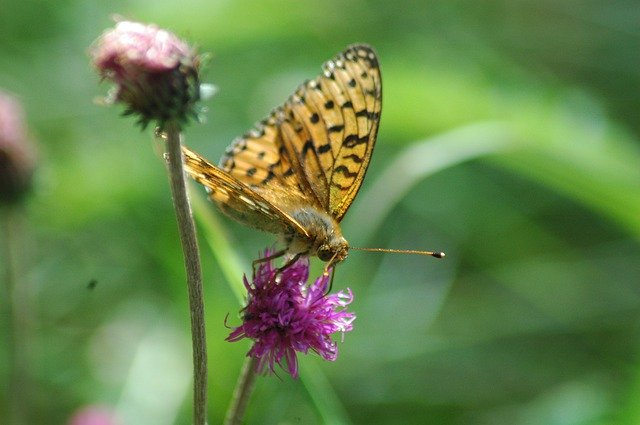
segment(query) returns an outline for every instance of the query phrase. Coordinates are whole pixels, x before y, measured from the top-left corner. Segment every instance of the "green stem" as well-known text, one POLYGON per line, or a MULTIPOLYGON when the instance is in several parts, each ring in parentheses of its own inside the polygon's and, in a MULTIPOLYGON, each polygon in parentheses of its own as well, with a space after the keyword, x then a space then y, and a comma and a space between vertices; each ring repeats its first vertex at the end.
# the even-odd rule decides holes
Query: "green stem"
POLYGON ((27 425, 28 421, 28 395, 29 389, 28 364, 28 346, 29 336, 30 294, 26 280, 21 278, 18 256, 21 251, 19 245, 23 236, 22 221, 20 215, 24 212, 17 206, 9 206, 0 212, 3 213, 1 219, 3 227, 0 238, 3 242, 3 247, 5 267, 5 285, 8 333, 8 339, 7 343, 10 369, 7 388, 9 395, 7 399, 9 404, 8 415, 10 423, 17 425, 27 425))
POLYGON ((255 358, 251 357, 247 357, 244 364, 229 408, 224 423, 226 425, 239 425, 241 424, 245 414, 247 405, 254 387, 257 375, 256 372, 256 367, 257 363, 255 358))
POLYGON ((207 359, 201 265, 194 223, 190 204, 188 200, 184 175, 179 126, 175 124, 169 124, 166 129, 167 153, 169 174, 173 199, 184 257, 187 276, 187 282, 191 319, 191 327, 193 351, 194 375, 194 425, 205 425, 207 408, 207 359))

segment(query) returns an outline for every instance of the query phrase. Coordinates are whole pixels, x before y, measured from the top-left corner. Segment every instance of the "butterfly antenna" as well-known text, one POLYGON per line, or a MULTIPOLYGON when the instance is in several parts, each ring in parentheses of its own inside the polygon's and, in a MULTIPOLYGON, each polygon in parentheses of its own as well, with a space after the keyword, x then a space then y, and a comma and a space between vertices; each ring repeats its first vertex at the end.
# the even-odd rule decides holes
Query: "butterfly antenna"
POLYGON ((431 256, 437 258, 441 258, 439 259, 446 257, 444 252, 431 251, 411 250, 392 249, 378 248, 366 248, 350 247, 350 249, 362 251, 375 252, 394 253, 407 254, 411 254, 427 256, 431 256))

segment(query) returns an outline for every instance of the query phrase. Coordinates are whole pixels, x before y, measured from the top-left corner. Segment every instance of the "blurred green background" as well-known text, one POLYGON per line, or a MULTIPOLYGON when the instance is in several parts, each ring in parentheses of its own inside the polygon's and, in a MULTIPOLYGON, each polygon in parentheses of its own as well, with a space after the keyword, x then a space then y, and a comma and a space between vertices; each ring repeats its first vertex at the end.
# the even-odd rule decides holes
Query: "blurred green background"
MULTIPOLYGON (((377 147, 361 193, 343 223, 343 232, 353 246, 446 250, 447 259, 354 252, 337 271, 333 289, 354 289, 355 330, 346 336, 335 364, 305 358, 300 381, 283 374, 260 378, 246 417, 249 424, 640 424, 640 2, 628 0, 604 2, 575 0, 401 1, 126 1, 104 2, 28 0, 0 2, 0 87, 21 97, 41 153, 35 188, 24 210, 19 262, 28 314, 20 342, 26 349, 29 424, 65 424, 80 409, 95 405, 119 413, 123 425, 189 424, 191 411, 189 319, 183 267, 166 175, 151 130, 141 132, 131 119, 120 119, 121 108, 98 107, 92 100, 108 91, 88 64, 87 47, 112 23, 111 14, 165 26, 213 56, 204 79, 221 89, 208 103, 207 123, 188 127, 185 141, 215 162, 229 142, 283 101, 300 82, 317 74, 321 64, 352 42, 370 42, 380 55, 385 98, 377 147)), ((198 205, 205 284, 210 370, 210 424, 221 422, 249 343, 226 343, 225 316, 236 326, 239 304, 233 290, 242 276, 225 277, 238 261, 247 273, 250 261, 275 238, 240 226, 198 205)), ((9 337, 0 344, 0 410, 8 409, 9 337)), ((0 304, 2 336, 9 336, 7 299, 3 288, 0 304)), ((194 186, 197 200, 204 192, 194 186)))

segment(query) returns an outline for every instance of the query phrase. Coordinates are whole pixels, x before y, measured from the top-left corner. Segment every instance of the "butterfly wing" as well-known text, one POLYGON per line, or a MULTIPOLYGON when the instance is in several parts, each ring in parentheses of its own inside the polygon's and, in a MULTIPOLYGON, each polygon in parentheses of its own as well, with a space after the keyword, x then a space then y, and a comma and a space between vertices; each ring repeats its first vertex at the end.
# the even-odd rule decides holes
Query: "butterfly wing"
POLYGON ((282 113, 280 108, 276 108, 268 117, 257 124, 254 128, 244 135, 234 140, 226 150, 220 161, 220 168, 245 184, 274 204, 279 205, 284 210, 290 211, 295 208, 306 205, 321 207, 312 194, 300 179, 295 169, 296 164, 292 162, 283 145, 280 127, 282 113))
POLYGON ((308 236, 307 232, 290 214, 249 186, 228 173, 215 166, 196 153, 183 146, 183 152, 185 168, 191 177, 208 189, 210 198, 229 216, 243 223, 272 233, 283 234, 294 232, 308 236))
POLYGON ((323 73, 315 79, 304 84, 288 99, 284 106, 274 109, 271 114, 247 133, 232 142, 221 159, 219 169, 189 149, 184 149, 186 171, 197 181, 209 188, 210 196, 226 214, 246 224, 277 234, 294 232, 309 237, 308 231, 292 217, 292 212, 302 207, 316 208, 331 214, 339 221, 344 215, 358 191, 370 160, 377 131, 381 105, 381 82, 377 59, 371 47, 359 45, 350 47, 323 66, 323 73))
POLYGON ((377 58, 372 48, 365 45, 353 45, 323 65, 323 73, 313 80, 306 82, 288 99, 283 108, 273 112, 280 123, 283 146, 300 180, 299 187, 311 190, 319 204, 339 222, 344 216, 360 188, 374 148, 380 117, 382 96, 381 77, 377 58))

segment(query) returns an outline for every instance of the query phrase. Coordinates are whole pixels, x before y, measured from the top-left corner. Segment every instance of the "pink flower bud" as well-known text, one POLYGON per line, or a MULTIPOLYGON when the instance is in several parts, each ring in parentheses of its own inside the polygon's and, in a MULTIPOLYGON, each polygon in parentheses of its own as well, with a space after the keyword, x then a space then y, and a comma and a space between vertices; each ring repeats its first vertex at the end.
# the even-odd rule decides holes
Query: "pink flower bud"
POLYGON ((16 98, 0 91, 0 203, 13 203, 19 201, 28 191, 31 186, 32 178, 36 163, 36 156, 34 147, 29 139, 24 116, 24 112, 20 103, 16 98))
POLYGON ((198 111, 195 104, 200 98, 199 68, 201 60, 190 46, 173 34, 154 25, 147 25, 135 22, 121 21, 115 27, 104 32, 100 38, 94 42, 90 52, 93 64, 102 78, 113 82, 116 86, 107 99, 109 103, 120 102, 126 105, 125 115, 137 114, 143 127, 154 120, 162 127, 170 120, 184 125, 189 117, 197 117, 198 111))

